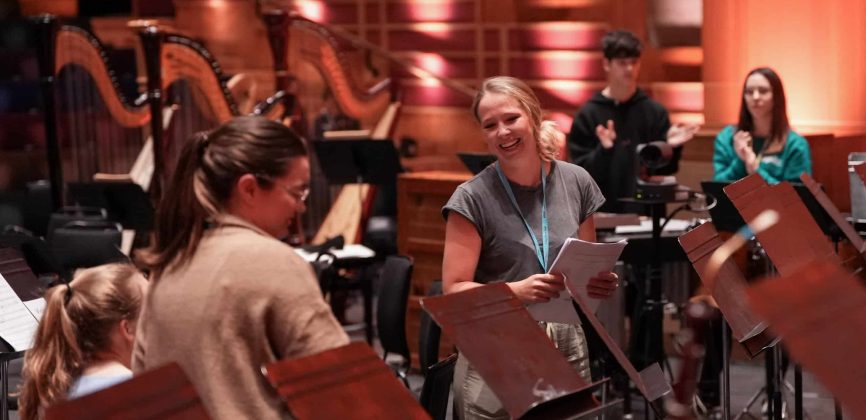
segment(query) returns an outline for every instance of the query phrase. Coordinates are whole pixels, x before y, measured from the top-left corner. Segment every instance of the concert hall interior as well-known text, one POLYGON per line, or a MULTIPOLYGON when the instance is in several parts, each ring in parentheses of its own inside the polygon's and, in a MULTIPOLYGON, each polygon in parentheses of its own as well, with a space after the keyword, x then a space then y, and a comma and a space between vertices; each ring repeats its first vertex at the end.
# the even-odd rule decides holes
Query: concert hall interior
POLYGON ((866 0, 0 0, 0 419, 113 418, 153 410, 142 418, 653 418, 698 419, 866 418, 866 359, 860 353, 866 320, 866 35, 866 0), (143 292, 129 285, 141 276, 116 274, 117 262, 149 279, 143 292), (105 305, 133 293, 116 320, 105 305))

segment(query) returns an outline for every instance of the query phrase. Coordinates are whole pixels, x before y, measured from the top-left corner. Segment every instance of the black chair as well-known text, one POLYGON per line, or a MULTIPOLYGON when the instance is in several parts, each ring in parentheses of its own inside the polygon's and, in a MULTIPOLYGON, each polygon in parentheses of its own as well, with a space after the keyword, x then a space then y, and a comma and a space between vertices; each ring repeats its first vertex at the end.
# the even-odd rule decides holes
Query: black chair
POLYGON ((62 272, 62 267, 56 259, 47 242, 26 229, 19 226, 10 225, 5 227, 0 234, 0 247, 11 247, 20 251, 24 257, 28 265, 35 274, 40 277, 44 276, 46 277, 59 276, 62 272))
POLYGON ((55 257, 64 271, 64 278, 70 278, 75 269, 91 267, 108 263, 128 261, 128 257, 121 252, 122 229, 119 224, 107 221, 74 221, 54 230, 53 237, 51 244, 55 257))
MULTIPOLYGON (((419 334, 419 344, 418 351, 420 367, 420 372, 425 377, 429 368, 438 362, 439 350, 441 333, 441 329, 432 319, 426 311, 421 311, 419 334)), ((442 294, 442 281, 433 281, 426 296, 436 296, 442 294)))
POLYGON ((387 358, 388 354, 395 353, 403 357, 403 364, 394 370, 398 376, 408 388, 407 375, 411 365, 411 358, 405 330, 405 323, 413 263, 407 256, 389 256, 385 260, 380 277, 380 283, 377 308, 377 330, 382 347, 384 351, 383 360, 387 358))
POLYGON ((49 243, 53 241, 53 237, 56 230, 66 226, 71 222, 79 221, 90 222, 94 222, 107 221, 107 212, 104 208, 73 206, 67 206, 51 214, 48 223, 45 236, 49 243))
POLYGON ((420 395, 419 401, 433 420, 446 420, 451 385, 453 381, 454 371, 457 358, 456 352, 442 361, 429 367, 420 395))

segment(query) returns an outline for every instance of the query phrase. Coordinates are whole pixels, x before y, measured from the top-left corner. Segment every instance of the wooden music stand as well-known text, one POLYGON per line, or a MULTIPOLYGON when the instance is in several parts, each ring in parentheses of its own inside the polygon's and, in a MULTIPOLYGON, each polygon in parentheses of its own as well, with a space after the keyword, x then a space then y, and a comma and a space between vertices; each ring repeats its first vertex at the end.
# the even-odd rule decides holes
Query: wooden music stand
POLYGON ((603 382, 588 385, 560 353, 506 284, 498 283, 474 288, 463 292, 422 299, 421 305, 453 340, 462 353, 485 380, 512 418, 579 418, 596 415, 619 402, 601 406, 592 395, 593 389, 603 382))
POLYGON ((863 257, 866 252, 866 243, 853 227, 842 214, 817 182, 808 174, 804 172, 800 177, 803 183, 812 194, 816 200, 827 213, 831 219, 844 235, 847 240, 856 248, 861 257, 861 264, 863 261, 863 257))
POLYGON ((193 385, 186 376, 180 366, 175 363, 171 363, 162 367, 139 374, 129 380, 92 394, 53 405, 46 410, 45 420, 77 418, 99 419, 152 420, 162 419, 177 420, 205 420, 210 418, 205 409, 193 385))
POLYGON ((366 343, 356 342, 348 345, 305 357, 275 362, 262 367, 263 373, 282 399, 287 403, 290 412, 297 420, 316 419, 422 419, 429 420, 429 416, 407 389, 398 380, 393 372, 366 343))
POLYGON ((861 395, 866 387, 866 366, 863 362, 863 350, 866 345, 866 336, 861 332, 866 331, 866 290, 858 278, 838 265, 828 261, 815 261, 799 269, 797 273, 777 279, 766 279, 748 290, 749 301, 758 315, 767 320, 771 329, 782 337, 791 357, 814 374, 855 418, 866 418, 866 399, 861 395))
POLYGON ((779 216, 778 223, 756 234, 757 238, 780 274, 785 275, 794 275, 801 266, 815 260, 824 259, 840 262, 831 244, 791 184, 784 182, 771 186, 758 174, 752 174, 724 188, 724 190, 746 222, 750 223, 762 212, 767 209, 775 210, 779 216))
POLYGON ((741 271, 731 259, 725 261, 714 278, 709 278, 708 265, 711 255, 723 244, 713 224, 708 222, 680 236, 678 240, 683 248, 705 287, 710 291, 725 319, 731 328, 733 338, 742 344, 751 357, 755 357, 766 348, 773 345, 775 340, 766 329, 766 324, 756 317, 748 306, 746 299, 746 292, 748 285, 741 271))

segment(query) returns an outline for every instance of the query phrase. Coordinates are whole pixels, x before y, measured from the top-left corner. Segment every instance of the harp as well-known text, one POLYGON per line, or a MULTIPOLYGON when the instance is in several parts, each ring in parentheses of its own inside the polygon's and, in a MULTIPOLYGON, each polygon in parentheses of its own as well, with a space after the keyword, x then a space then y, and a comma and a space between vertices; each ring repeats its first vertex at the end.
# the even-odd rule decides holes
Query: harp
POLYGON ((193 133, 214 128, 240 114, 222 71, 217 61, 202 45, 184 36, 173 34, 164 34, 161 38, 159 53, 161 73, 161 84, 165 100, 164 107, 171 110, 171 117, 166 129, 162 147, 162 151, 165 162, 163 176, 168 177, 177 163, 179 151, 193 133))
MULTIPOLYGON (((274 61, 277 88, 282 92, 290 93, 282 103, 274 99, 268 101, 284 119, 294 121, 305 121, 298 99, 297 86, 308 81, 298 77, 304 66, 312 67, 324 83, 342 114, 357 121, 365 130, 356 134, 362 137, 389 141, 399 116, 400 103, 397 99, 397 91, 390 79, 385 78, 364 89, 351 68, 356 68, 369 58, 371 44, 337 32, 333 29, 311 21, 296 14, 277 9, 263 12, 263 19, 267 27, 274 61)), ((342 235, 348 243, 358 243, 369 216, 376 188, 366 184, 346 184, 333 200, 316 155, 311 152, 312 180, 312 192, 303 223, 309 227, 319 227, 312 239, 312 244, 321 243, 333 236, 342 235)), ((298 127, 311 141, 322 141, 318 136, 310 137, 311 131, 298 127)), ((256 110, 274 113, 273 109, 256 110)))
MULTIPOLYGON (((160 198, 162 181, 172 172, 183 143, 195 132, 213 128, 240 113, 218 63, 204 47, 189 38, 164 32, 148 21, 133 22, 130 26, 140 31, 147 78, 146 92, 133 101, 121 93, 105 51, 98 39, 84 29, 60 24, 56 17, 46 16, 39 19, 41 88, 45 106, 46 146, 52 190, 53 205, 55 209, 64 203, 64 184, 70 182, 86 183, 95 180, 130 180, 149 192, 154 202, 160 198)), ((237 91, 254 88, 236 77, 237 91)))
POLYGON ((146 190, 150 184, 147 148, 152 113, 142 100, 133 101, 122 93, 108 60, 106 51, 95 37, 85 30, 74 26, 62 25, 52 15, 39 18, 41 90, 45 107, 46 146, 54 209, 64 204, 63 190, 64 182, 90 182, 99 174, 128 174, 135 167, 136 181, 146 190))

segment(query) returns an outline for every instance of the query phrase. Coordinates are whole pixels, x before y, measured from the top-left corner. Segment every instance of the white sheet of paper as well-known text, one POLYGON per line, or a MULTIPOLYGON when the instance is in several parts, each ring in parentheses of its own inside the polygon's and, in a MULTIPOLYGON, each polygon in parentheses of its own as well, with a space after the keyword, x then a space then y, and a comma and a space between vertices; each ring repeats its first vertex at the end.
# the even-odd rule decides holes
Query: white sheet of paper
MULTIPOLYGON (((358 244, 349 244, 340 249, 332 249, 328 251, 338 259, 357 258, 373 258, 377 254, 373 250, 365 246, 358 244)), ((309 262, 315 261, 318 256, 318 253, 310 253, 300 248, 294 248, 295 252, 305 260, 309 262)))
POLYGON ((13 347, 15 351, 26 350, 30 348, 34 334, 38 325, 37 319, 25 305, 2 275, 0 275, 0 336, 13 347))
MULTIPOLYGON (((652 220, 641 220, 640 225, 623 225, 615 227, 615 234, 622 234, 652 233, 652 220)), ((692 224, 692 220, 672 219, 663 229, 664 232, 679 232, 687 230, 692 224)), ((664 223, 664 219, 662 219, 660 223, 664 223)))
MULTIPOLYGON (((590 278, 596 276, 599 271, 612 271, 627 242, 625 239, 614 243, 602 243, 588 242, 573 238, 568 238, 548 271, 552 273, 562 273, 569 284, 568 289, 580 291, 582 297, 593 311, 597 310, 600 300, 591 298, 587 295, 586 286, 590 278)), ((563 291, 558 298, 545 303, 533 304, 527 308, 534 318, 539 321, 575 324, 580 324, 579 318, 572 305, 572 299, 568 291, 563 291)))

